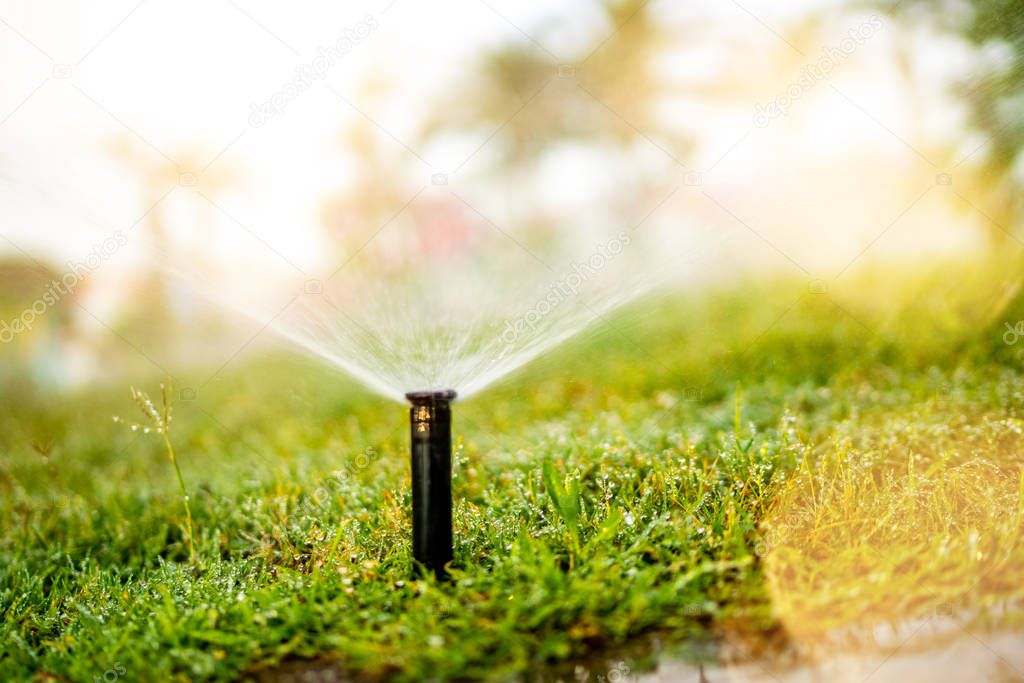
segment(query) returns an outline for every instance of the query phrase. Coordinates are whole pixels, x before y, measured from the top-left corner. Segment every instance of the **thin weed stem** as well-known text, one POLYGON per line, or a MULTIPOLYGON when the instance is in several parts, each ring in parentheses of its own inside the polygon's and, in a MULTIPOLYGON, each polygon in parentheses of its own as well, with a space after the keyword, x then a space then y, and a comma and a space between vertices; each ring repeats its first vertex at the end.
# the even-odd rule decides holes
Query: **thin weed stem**
MULTIPOLYGON (((190 560, 193 564, 196 560, 192 519, 188 495, 182 472, 178 463, 169 434, 169 426, 172 419, 172 400, 168 397, 173 395, 173 386, 172 381, 169 377, 166 383, 161 383, 161 411, 157 411, 147 394, 132 387, 131 394, 133 400, 146 419, 153 423, 157 432, 161 435, 169 458, 174 468, 184 506, 186 521, 186 529, 190 560)), ((115 416, 113 421, 127 424, 134 431, 140 430, 147 434, 151 429, 139 424, 125 421, 115 416)))

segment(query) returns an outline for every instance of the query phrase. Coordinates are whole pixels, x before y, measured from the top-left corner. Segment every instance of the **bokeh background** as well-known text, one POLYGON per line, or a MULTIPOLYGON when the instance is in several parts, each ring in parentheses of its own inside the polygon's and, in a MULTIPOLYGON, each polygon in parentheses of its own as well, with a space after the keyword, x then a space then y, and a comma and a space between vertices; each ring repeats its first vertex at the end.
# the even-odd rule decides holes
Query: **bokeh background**
MULTIPOLYGON (((170 374, 185 365, 218 366, 271 341, 260 330, 296 292, 314 290, 359 254, 367 278, 390 276, 471 244, 483 234, 543 252, 559 240, 591 252, 600 235, 642 225, 661 278, 679 286, 742 278, 754 271, 783 271, 806 279, 819 291, 871 263, 975 257, 989 250, 1019 249, 1022 120, 1020 3, 1004 1, 871 3, 812 0, 797 2, 512 2, 463 0, 423 6, 402 0, 354 4, 127 1, 95 7, 66 2, 2 3, 0 57, 7 66, 0 92, 1 316, 8 327, 22 317, 32 329, 4 334, 2 383, 53 390, 115 380, 123 374, 170 374), (73 293, 54 295, 48 283, 75 272, 73 293)), ((495 266, 494 288, 518 294, 520 282, 495 266)))

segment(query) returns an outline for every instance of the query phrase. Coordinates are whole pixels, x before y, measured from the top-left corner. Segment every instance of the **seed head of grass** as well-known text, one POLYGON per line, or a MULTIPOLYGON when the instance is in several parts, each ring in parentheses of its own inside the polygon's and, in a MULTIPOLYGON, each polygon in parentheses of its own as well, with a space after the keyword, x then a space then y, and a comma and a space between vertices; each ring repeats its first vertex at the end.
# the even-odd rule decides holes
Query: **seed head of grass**
POLYGON ((173 395, 173 384, 169 377, 167 382, 160 384, 161 405, 160 410, 155 406, 146 392, 138 390, 134 387, 130 388, 132 399, 146 420, 153 424, 152 428, 146 425, 125 420, 117 416, 113 417, 114 422, 127 425, 131 430, 146 433, 153 431, 161 435, 169 458, 174 468, 183 502, 186 519, 186 528, 190 559, 194 563, 196 559, 194 545, 192 521, 188 495, 180 468, 169 435, 170 425, 173 419, 172 409, 173 401, 168 397, 173 395))

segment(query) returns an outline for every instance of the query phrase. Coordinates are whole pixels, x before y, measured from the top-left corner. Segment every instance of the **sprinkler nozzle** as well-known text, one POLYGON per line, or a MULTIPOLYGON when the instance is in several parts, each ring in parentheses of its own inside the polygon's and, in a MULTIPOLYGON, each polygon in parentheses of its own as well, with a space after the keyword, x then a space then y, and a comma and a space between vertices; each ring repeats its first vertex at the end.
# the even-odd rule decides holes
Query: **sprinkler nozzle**
POLYGON ((453 558, 451 481, 452 473, 451 448, 451 416, 450 405, 457 393, 452 390, 420 391, 407 393, 406 397, 411 403, 410 416, 412 493, 413 558, 440 579, 446 576, 445 566, 453 558))

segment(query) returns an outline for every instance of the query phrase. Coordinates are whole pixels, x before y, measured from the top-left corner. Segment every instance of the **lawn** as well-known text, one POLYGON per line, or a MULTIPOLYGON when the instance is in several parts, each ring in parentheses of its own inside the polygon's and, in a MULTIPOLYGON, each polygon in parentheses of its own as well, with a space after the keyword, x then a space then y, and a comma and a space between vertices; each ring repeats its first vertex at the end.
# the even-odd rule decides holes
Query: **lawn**
MULTIPOLYGON (((310 659, 362 678, 503 678, 572 670, 572 662, 604 653, 643 670, 656 643, 666 656, 715 659, 784 653, 801 656, 847 643, 875 624, 951 615, 985 626, 1019 627, 1024 586, 1024 343, 1006 344, 1004 324, 1024 320, 1020 260, 992 258, 984 268, 945 263, 910 268, 875 265, 831 283, 764 278, 654 298, 621 311, 495 388, 454 407, 456 564, 448 584, 410 576, 407 409, 369 395, 345 378, 292 354, 244 354, 204 386, 214 368, 187 369, 176 375, 170 436, 188 495, 195 562, 177 476, 161 437, 114 421, 114 416, 144 423, 124 381, 61 398, 7 388, 0 417, 0 667, 4 680, 222 680, 268 678, 310 659)), ((158 377, 138 380, 160 408, 158 377)))

